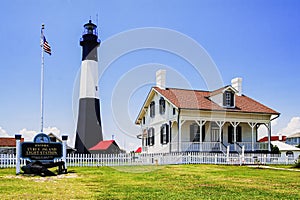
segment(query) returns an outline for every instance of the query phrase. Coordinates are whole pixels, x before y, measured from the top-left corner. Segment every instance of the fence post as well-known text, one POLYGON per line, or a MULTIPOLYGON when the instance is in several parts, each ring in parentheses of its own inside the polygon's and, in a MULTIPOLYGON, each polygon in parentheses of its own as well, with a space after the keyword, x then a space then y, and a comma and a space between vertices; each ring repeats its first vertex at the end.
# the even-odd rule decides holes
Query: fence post
POLYGON ((66 171, 67 169, 67 158, 66 160, 67 152, 67 144, 68 136, 67 135, 63 135, 62 137, 63 149, 63 157, 62 158, 65 164, 64 163, 65 166, 66 171))
POLYGON ((245 160, 245 146, 243 144, 242 149, 242 164, 244 164, 245 160))
POLYGON ((227 148, 227 152, 226 157, 227 157, 226 161, 229 162, 229 157, 230 149, 230 145, 228 145, 227 148))
POLYGON ((21 139, 21 135, 19 134, 15 134, 16 144, 16 175, 20 174, 20 157, 21 151, 20 153, 21 149, 20 141, 21 139))
POLYGON ((215 164, 217 164, 217 154, 215 154, 215 164))

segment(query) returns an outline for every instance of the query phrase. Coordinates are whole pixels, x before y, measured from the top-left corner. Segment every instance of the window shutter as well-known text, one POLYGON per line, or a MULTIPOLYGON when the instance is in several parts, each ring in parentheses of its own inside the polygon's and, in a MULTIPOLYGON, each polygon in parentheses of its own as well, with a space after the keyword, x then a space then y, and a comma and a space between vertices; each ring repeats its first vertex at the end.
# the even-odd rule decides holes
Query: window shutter
POLYGON ((232 91, 230 94, 230 106, 232 106, 233 108, 234 104, 234 93, 232 91))
POLYGON ((169 143, 169 126, 167 123, 165 127, 166 129, 166 144, 169 143))
POLYGON ((169 127, 168 130, 169 131, 168 138, 168 142, 171 142, 172 138, 172 125, 171 127, 172 123, 170 121, 168 127, 169 127))
POLYGON ((200 142, 200 126, 198 124, 194 124, 195 131, 193 132, 196 132, 194 140, 194 142, 200 142))
POLYGON ((191 124, 190 127, 190 142, 193 142, 194 138, 194 124, 191 124))
POLYGON ((148 129, 147 133, 147 137, 145 138, 146 144, 146 146, 149 146, 149 141, 150 139, 149 138, 150 134, 149 136, 150 129, 148 129))
POLYGON ((237 128, 237 142, 242 142, 242 128, 243 127, 239 126, 237 128))
POLYGON ((160 143, 163 144, 164 144, 163 138, 164 132, 164 125, 162 125, 160 129, 160 143))
POLYGON ((223 95, 223 106, 226 106, 226 92, 224 92, 223 95))
POLYGON ((203 125, 202 128, 202 142, 206 141, 205 140, 205 125, 203 125))
POLYGON ((155 142, 154 133, 154 128, 152 128, 152 144, 153 146, 155 142))
POLYGON ((231 143, 232 145, 233 141, 233 136, 232 138, 233 134, 233 126, 229 125, 231 126, 228 126, 228 143, 231 143))

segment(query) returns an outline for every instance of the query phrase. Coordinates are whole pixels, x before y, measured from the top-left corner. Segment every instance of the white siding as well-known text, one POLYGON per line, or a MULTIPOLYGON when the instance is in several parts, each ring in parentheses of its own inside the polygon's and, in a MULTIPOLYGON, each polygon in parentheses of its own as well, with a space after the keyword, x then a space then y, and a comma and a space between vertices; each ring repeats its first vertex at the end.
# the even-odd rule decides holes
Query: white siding
MULTIPOLYGON (((170 146, 169 148, 169 143, 167 144, 162 145, 160 139, 160 129, 162 125, 166 123, 169 125, 169 121, 173 121, 178 118, 177 117, 177 109, 175 115, 173 115, 173 107, 165 98, 165 112, 164 114, 160 114, 159 109, 159 101, 162 96, 158 94, 155 94, 152 100, 153 101, 155 102, 155 115, 152 119, 150 116, 150 106, 148 106, 145 116, 145 124, 142 124, 142 129, 154 127, 155 131, 155 142, 153 146, 148 146, 148 153, 155 153, 162 152, 166 153, 169 152, 170 146)), ((172 131, 172 135, 170 136, 172 137, 171 141, 174 142, 178 141, 178 132, 173 133, 175 131, 172 131)))

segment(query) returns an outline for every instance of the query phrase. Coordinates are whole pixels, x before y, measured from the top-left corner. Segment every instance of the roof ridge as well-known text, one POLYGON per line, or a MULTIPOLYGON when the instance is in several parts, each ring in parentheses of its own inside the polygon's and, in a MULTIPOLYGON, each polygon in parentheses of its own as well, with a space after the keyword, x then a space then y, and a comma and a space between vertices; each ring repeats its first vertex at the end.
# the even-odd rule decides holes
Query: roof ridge
MULTIPOLYGON (((190 89, 178 88, 174 88, 170 87, 169 89, 169 87, 164 90, 180 90, 191 91, 206 92, 212 92, 207 90, 194 89, 190 89)), ((154 86, 153 88, 159 88, 155 86, 154 86)), ((160 87, 159 89, 161 89, 160 87)))

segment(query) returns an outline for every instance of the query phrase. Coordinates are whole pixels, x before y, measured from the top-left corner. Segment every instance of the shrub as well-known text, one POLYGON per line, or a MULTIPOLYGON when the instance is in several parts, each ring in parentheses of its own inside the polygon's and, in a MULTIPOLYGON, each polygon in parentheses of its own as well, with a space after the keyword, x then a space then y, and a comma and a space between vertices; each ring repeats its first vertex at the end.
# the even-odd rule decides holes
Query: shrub
POLYGON ((297 160, 295 162, 294 168, 300 168, 300 155, 297 160))
POLYGON ((280 150, 279 149, 276 145, 274 147, 271 143, 271 153, 276 154, 280 154, 280 150))

